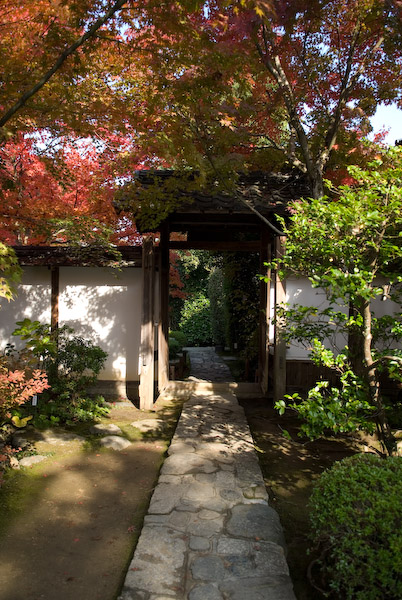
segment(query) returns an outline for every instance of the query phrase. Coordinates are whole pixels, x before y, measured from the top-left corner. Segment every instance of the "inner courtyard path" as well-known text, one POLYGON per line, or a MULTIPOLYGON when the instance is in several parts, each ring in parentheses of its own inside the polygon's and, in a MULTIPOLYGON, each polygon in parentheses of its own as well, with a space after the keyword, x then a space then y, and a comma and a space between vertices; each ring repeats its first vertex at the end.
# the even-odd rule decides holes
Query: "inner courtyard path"
MULTIPOLYGON (((182 384, 182 391, 189 389, 189 398, 185 404, 151 501, 134 556, 128 570, 120 600, 282 600, 295 600, 285 556, 284 537, 277 513, 270 507, 261 472, 244 412, 228 384, 219 383, 206 391, 204 381, 212 381, 198 365, 192 372, 193 379, 188 382, 177 382, 172 394, 176 393, 182 384)), ((204 356, 202 369, 211 361, 204 356)), ((214 363, 214 356, 208 352, 214 363)))
POLYGON ((234 381, 229 368, 216 352, 213 347, 189 347, 185 349, 188 353, 190 359, 191 367, 190 375, 188 379, 191 381, 226 382, 234 381))

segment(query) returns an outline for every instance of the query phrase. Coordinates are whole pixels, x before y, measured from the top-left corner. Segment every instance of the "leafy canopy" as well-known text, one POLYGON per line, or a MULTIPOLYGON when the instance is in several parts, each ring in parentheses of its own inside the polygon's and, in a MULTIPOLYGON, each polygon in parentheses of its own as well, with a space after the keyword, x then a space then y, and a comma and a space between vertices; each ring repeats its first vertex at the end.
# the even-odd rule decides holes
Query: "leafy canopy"
MULTIPOLYGON (((55 181, 44 175, 35 176, 36 190, 27 178, 20 179, 18 191, 31 197, 30 205, 41 203, 50 209, 49 197, 59 184, 78 190, 65 180, 66 147, 87 141, 95 156, 91 167, 82 159, 82 170, 93 176, 93 184, 87 181, 78 186, 90 199, 86 211, 92 210, 94 188, 98 186, 100 202, 110 213, 113 185, 132 182, 135 169, 162 167, 197 169, 197 186, 217 181, 232 194, 239 170, 277 170, 295 168, 307 175, 314 198, 323 195, 323 173, 338 183, 346 176, 344 166, 353 162, 364 165, 373 155, 361 142, 370 129, 368 120, 379 103, 401 102, 401 11, 399 3, 382 0, 321 1, 241 0, 229 4, 226 0, 134 1, 84 0, 80 2, 18 1, 11 7, 4 4, 0 10, 2 64, 0 68, 0 179, 3 190, 10 191, 9 157, 27 136, 41 136, 40 144, 30 149, 39 174, 40 162, 50 169, 55 181), (92 34, 69 55, 65 55, 86 32, 92 34), (48 73, 51 77, 38 87, 48 73), (98 183, 104 177, 105 187, 98 183)), ((155 208, 155 193, 138 199, 134 194, 127 206, 132 211, 148 212, 150 226, 167 213, 174 200, 169 196, 155 208)), ((63 199, 63 211, 76 215, 75 206, 63 199)), ((19 216, 27 217, 30 209, 23 200, 19 216)), ((9 203, 19 196, 15 193, 4 200, 9 203)))
POLYGON ((367 171, 353 165, 348 169, 356 183, 352 186, 342 186, 334 190, 334 196, 320 199, 305 199, 292 204, 289 225, 282 219, 282 225, 286 234, 286 251, 281 267, 283 275, 286 271, 309 277, 313 285, 326 288, 330 301, 360 297, 369 299, 383 292, 375 284, 376 277, 385 277, 388 283, 395 283, 401 280, 400 269, 402 254, 402 150, 397 147, 385 152, 369 165, 367 171))
MULTIPOLYGON (((396 148, 385 153, 365 170, 355 167, 349 169, 356 182, 354 186, 342 186, 334 197, 317 200, 303 200, 292 205, 289 223, 282 222, 287 235, 284 257, 274 263, 274 267, 281 270, 282 277, 289 273, 307 276, 314 287, 324 288, 329 302, 328 308, 294 306, 290 309, 283 307, 278 313, 287 320, 286 339, 300 342, 309 348, 313 362, 337 373, 339 382, 335 385, 328 380, 319 381, 303 401, 297 393, 290 397, 291 405, 306 421, 303 430, 311 437, 316 437, 331 429, 336 432, 360 429, 371 430, 375 421, 381 442, 388 452, 392 452, 394 445, 380 388, 380 374, 385 367, 390 377, 402 382, 402 351, 395 345, 401 340, 402 326, 402 313, 376 318, 372 313, 372 301, 379 296, 401 302, 402 221, 402 149, 396 148), (337 349, 331 340, 342 341, 344 346, 337 349)), ((285 400, 279 400, 276 407, 283 413, 286 407, 285 400)))

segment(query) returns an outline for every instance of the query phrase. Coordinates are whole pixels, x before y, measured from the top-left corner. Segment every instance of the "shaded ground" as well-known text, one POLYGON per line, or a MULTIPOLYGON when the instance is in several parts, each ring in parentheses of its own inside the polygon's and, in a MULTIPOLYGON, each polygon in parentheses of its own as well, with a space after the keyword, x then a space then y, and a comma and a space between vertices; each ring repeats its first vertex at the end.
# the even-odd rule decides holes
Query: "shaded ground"
POLYGON ((242 401, 257 448, 263 474, 270 499, 270 504, 278 511, 285 534, 288 548, 287 558, 294 586, 296 596, 298 600, 321 600, 322 596, 310 586, 306 576, 307 568, 311 558, 308 554, 308 502, 314 482, 323 470, 330 467, 334 462, 363 449, 353 437, 342 437, 335 439, 324 439, 313 442, 304 441, 297 437, 299 422, 295 416, 280 416, 272 407, 268 400, 257 399, 242 401), (291 439, 287 439, 283 434, 283 429, 289 432, 291 439))
MULTIPOLYGON (((85 447, 74 441, 62 446, 38 443, 38 451, 50 454, 45 461, 31 468, 13 472, 0 492, 0 600, 114 600, 119 593, 142 523, 179 410, 180 406, 156 405, 157 413, 145 414, 133 407, 114 409, 106 422, 118 424, 134 443, 122 452, 99 449, 91 436, 85 447), (139 436, 129 425, 132 421, 150 417, 164 417, 170 424, 168 435, 152 439, 139 436)), ((243 401, 256 444, 271 503, 279 513, 288 543, 288 560, 298 600, 317 600, 321 597, 307 584, 306 571, 310 559, 307 553, 308 510, 307 505, 313 483, 320 473, 334 462, 355 452, 359 448, 352 438, 304 443, 297 437, 298 421, 292 417, 280 417, 270 406, 269 401, 259 399, 243 401), (283 428, 290 432, 291 440, 283 437, 283 428)), ((77 433, 86 434, 85 427, 77 433)))
POLYGON ((178 407, 160 406, 157 416, 168 419, 171 426, 166 436, 152 439, 143 438, 129 426, 129 422, 151 416, 134 408, 113 410, 107 422, 119 425, 135 442, 125 450, 119 452, 98 448, 93 438, 83 447, 78 441, 56 446, 40 442, 37 449, 41 454, 50 453, 45 461, 30 468, 12 472, 0 492, 0 600, 113 600, 118 594, 142 524, 152 490, 157 480, 160 466, 178 415, 178 407))

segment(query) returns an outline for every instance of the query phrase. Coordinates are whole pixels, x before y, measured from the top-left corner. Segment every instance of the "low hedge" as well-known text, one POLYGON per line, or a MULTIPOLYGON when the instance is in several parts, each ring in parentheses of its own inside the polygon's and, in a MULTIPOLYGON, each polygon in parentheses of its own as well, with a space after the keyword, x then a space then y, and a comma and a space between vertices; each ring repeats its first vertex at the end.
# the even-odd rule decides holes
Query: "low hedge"
POLYGON ((181 316, 181 320, 179 325, 180 329, 185 336, 189 346, 200 346, 211 345, 212 341, 210 318, 210 301, 202 292, 197 295, 192 296, 186 299, 184 305, 181 316))
POLYGON ((402 457, 381 458, 373 454, 363 454, 344 459, 322 474, 314 489, 310 502, 312 532, 311 537, 319 556, 321 585, 328 589, 332 598, 347 600, 402 600, 402 457))

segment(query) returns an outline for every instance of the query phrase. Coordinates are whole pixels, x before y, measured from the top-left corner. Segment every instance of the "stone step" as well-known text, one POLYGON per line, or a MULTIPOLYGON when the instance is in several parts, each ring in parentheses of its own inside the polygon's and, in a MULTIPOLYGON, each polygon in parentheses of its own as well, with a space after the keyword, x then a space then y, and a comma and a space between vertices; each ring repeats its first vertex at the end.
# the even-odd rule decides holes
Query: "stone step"
POLYGON ((196 381, 170 381, 163 391, 163 396, 178 395, 182 395, 183 393, 210 392, 221 394, 221 393, 230 392, 234 393, 237 397, 244 398, 250 397, 255 398, 263 397, 260 385, 257 383, 243 382, 218 382, 196 381))

